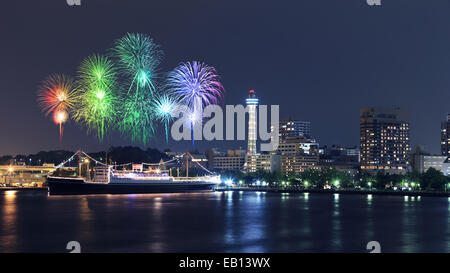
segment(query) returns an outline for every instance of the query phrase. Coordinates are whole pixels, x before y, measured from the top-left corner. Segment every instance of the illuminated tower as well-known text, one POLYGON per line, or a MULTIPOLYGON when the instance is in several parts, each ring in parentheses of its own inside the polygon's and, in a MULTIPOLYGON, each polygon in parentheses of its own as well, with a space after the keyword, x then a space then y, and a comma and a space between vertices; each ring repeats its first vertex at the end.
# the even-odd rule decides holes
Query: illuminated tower
POLYGON ((256 98, 256 95, 254 90, 250 90, 249 92, 249 96, 246 100, 246 103, 249 109, 249 113, 248 134, 248 145, 247 154, 250 155, 255 155, 257 152, 256 147, 257 127, 257 123, 256 110, 258 103, 258 98, 256 98))

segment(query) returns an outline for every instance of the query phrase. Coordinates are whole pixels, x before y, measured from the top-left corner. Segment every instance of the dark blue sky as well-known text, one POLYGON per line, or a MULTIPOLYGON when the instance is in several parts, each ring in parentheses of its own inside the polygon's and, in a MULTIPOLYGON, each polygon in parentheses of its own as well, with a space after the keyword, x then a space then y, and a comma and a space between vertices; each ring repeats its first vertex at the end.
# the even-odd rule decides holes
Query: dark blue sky
MULTIPOLYGON (((110 145, 134 144, 116 133, 103 143, 99 143, 94 136, 87 136, 85 129, 72 122, 65 125, 63 144, 59 144, 57 126, 40 112, 36 102, 36 87, 50 73, 65 73, 73 75, 82 59, 93 53, 104 53, 114 40, 127 32, 140 32, 148 34, 161 45, 166 55, 161 71, 169 71, 181 61, 200 60, 216 67, 226 89, 225 104, 243 103, 249 89, 255 89, 262 104, 280 104, 280 116, 312 121, 313 134, 321 144, 359 145, 359 108, 370 106, 398 106, 411 112, 412 145, 420 144, 433 153, 439 152, 440 123, 450 109, 450 4, 448 0, 383 0, 380 7, 368 6, 365 0, 300 0, 294 1, 236 0, 126 0, 82 0, 82 7, 69 7, 64 0, 28 1, 2 1, 0 12, 0 93, 0 154, 34 153, 40 150, 83 148, 90 151, 103 149, 110 145)), ((178 150, 192 148, 189 141, 165 145, 161 129, 160 135, 148 146, 178 150)), ((197 142, 195 146, 201 150, 210 147, 236 147, 245 143, 230 142, 216 143, 197 142)))

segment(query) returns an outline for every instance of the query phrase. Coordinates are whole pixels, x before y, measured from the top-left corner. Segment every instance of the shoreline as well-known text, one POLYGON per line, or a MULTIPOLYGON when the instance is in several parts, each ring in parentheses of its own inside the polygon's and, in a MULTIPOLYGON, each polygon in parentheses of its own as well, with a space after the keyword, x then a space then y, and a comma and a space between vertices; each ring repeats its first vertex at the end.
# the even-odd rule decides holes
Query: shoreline
POLYGON ((0 187, 0 192, 9 191, 48 191, 48 188, 46 187, 0 187))
MULTIPOLYGON (((345 189, 341 190, 327 189, 281 189, 265 187, 234 187, 232 188, 224 187, 215 189, 215 191, 220 192, 232 191, 235 192, 243 191, 250 192, 259 192, 282 193, 307 193, 330 194, 355 194, 366 195, 370 194, 373 195, 396 196, 409 196, 440 197, 450 197, 450 192, 438 192, 416 191, 391 191, 369 190, 357 190, 345 189)), ((25 187, 21 188, 15 187, 0 187, 0 192, 11 191, 48 191, 48 187, 25 187)))
POLYGON ((262 192, 281 193, 308 193, 331 194, 356 194, 365 195, 372 194, 370 195, 401 196, 409 196, 440 197, 450 197, 450 192, 438 192, 416 191, 391 191, 369 190, 349 190, 319 189, 280 189, 264 187, 250 187, 252 188, 245 187, 240 188, 219 188, 215 190, 219 192, 232 191, 262 192))

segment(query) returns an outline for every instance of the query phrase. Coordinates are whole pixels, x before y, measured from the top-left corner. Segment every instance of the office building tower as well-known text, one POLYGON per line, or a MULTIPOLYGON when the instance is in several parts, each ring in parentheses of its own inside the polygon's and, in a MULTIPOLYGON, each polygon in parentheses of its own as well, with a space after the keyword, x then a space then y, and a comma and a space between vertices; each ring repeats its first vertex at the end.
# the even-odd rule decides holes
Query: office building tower
POLYGON ((360 134, 361 156, 361 169, 365 170, 386 171, 392 173, 398 172, 402 173, 407 171, 409 165, 408 160, 408 155, 410 151, 410 147, 408 114, 398 108, 364 108, 360 110, 360 134))
POLYGON ((285 142, 287 137, 291 137, 302 136, 308 138, 310 138, 311 134, 311 123, 307 121, 289 120, 283 120, 279 122, 279 140, 280 144, 285 142))

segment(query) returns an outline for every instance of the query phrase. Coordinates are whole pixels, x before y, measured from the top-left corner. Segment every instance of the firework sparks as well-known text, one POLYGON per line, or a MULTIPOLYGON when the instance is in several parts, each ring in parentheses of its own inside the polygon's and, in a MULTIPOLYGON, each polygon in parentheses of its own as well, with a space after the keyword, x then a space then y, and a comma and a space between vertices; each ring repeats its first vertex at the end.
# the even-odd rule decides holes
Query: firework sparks
POLYGON ((102 141, 107 130, 114 122, 116 116, 117 96, 117 73, 111 60, 106 57, 99 55, 94 55, 85 59, 81 64, 79 71, 78 81, 80 91, 77 97, 78 101, 74 111, 74 117, 77 122, 81 122, 85 124, 89 130, 95 131, 99 139, 102 141))
POLYGON ((192 140, 194 145, 194 125, 202 121, 203 113, 203 107, 212 104, 217 104, 222 98, 224 89, 216 72, 215 68, 209 66, 204 63, 194 61, 192 62, 182 63, 171 72, 168 75, 167 87, 169 91, 169 94, 180 97, 180 103, 187 105, 194 113, 189 117, 192 130, 192 140))
POLYGON ((41 109, 46 115, 53 114, 53 119, 56 124, 59 124, 60 130, 60 142, 62 139, 62 124, 68 120, 68 110, 72 109, 74 105, 77 90, 74 83, 73 79, 64 75, 55 74, 47 77, 40 86, 38 92, 38 99, 37 99, 41 109))
POLYGON ((153 42, 153 39, 146 35, 142 34, 133 34, 129 33, 117 40, 112 50, 113 54, 117 59, 121 73, 129 78, 129 84, 128 92, 135 90, 136 93, 144 91, 154 92, 156 88, 155 80, 157 76, 157 69, 163 57, 163 53, 159 46, 153 42))
POLYGON ((193 109, 196 100, 200 99, 203 107, 204 107, 210 104, 217 104, 222 98, 224 89, 217 74, 215 69, 203 63, 195 61, 192 62, 182 63, 171 72, 168 74, 168 88, 170 93, 180 97, 182 103, 186 104, 189 108, 193 109))
POLYGON ((169 96, 168 94, 163 94, 155 97, 152 107, 154 111, 155 116, 160 122, 164 123, 166 139, 166 143, 168 143, 168 128, 169 122, 173 119, 173 115, 176 110, 178 106, 178 102, 177 101, 173 96, 169 96))
POLYGON ((146 144, 153 135, 155 131, 154 122, 155 118, 154 113, 152 106, 152 99, 150 95, 145 93, 143 93, 138 96, 126 96, 122 104, 121 119, 118 124, 120 130, 122 134, 126 134, 130 135, 132 141, 137 141, 146 144))
POLYGON ((154 133, 155 128, 152 105, 152 101, 157 87, 156 81, 157 75, 157 69, 162 59, 163 53, 148 35, 140 34, 131 34, 129 33, 116 41, 112 51, 114 56, 117 60, 120 73, 127 79, 126 87, 128 91, 122 97, 123 102, 121 105, 121 120, 118 121, 120 131, 124 134, 130 134, 133 141, 139 141, 145 144, 154 133))

